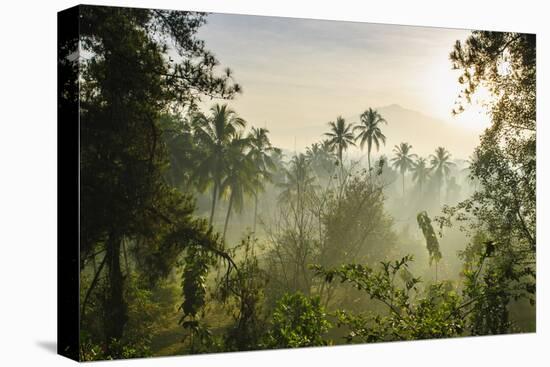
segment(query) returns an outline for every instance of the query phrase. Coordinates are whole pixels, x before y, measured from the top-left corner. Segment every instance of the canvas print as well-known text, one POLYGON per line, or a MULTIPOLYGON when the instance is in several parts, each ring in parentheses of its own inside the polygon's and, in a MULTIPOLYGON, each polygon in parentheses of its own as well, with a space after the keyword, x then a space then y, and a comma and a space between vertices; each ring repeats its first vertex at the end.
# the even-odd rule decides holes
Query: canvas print
POLYGON ((76 135, 58 144, 72 144, 78 176, 67 185, 78 189, 78 221, 66 227, 78 229, 78 238, 60 245, 60 257, 79 247, 72 276, 77 278, 73 319, 61 314, 59 326, 78 331, 69 344, 60 343, 60 352, 82 361, 369 343, 535 332, 536 177, 536 36, 531 34, 151 9, 92 6, 80 6, 60 13, 60 28, 73 26, 73 32, 59 32, 60 116, 74 116, 73 120, 60 120, 59 131, 79 127, 76 135))

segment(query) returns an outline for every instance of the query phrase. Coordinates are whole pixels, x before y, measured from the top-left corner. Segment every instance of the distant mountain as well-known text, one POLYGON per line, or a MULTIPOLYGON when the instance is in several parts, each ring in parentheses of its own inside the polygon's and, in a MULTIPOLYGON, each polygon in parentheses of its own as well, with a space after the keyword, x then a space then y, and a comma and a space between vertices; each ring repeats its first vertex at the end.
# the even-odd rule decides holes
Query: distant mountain
MULTIPOLYGON (((432 153, 439 146, 443 146, 449 150, 454 158, 467 158, 479 143, 479 133, 467 128, 464 128, 454 123, 425 115, 419 112, 407 109, 395 104, 378 108, 378 112, 387 120, 388 124, 383 127, 383 131, 387 138, 385 149, 380 148, 382 153, 390 154, 393 147, 401 142, 409 142, 413 147, 413 152, 417 154, 425 156, 432 153)), ((354 117, 349 121, 359 121, 359 116, 354 117)))
MULTIPOLYGON (((422 156, 428 156, 439 146, 443 146, 449 150, 455 159, 467 159, 479 143, 479 133, 451 122, 429 116, 417 111, 411 110, 396 104, 375 108, 387 120, 388 124, 382 126, 383 132, 387 138, 386 145, 382 146, 379 153, 373 150, 373 157, 381 154, 392 155, 392 150, 394 146, 402 142, 409 142, 413 147, 413 152, 422 156)), ((328 131, 327 123, 318 125, 298 127, 286 133, 288 139, 296 139, 298 148, 302 147, 321 140, 324 133, 328 131)), ((345 117, 346 121, 355 123, 359 122, 359 115, 345 117)), ((359 150, 353 149, 347 153, 351 156, 356 156, 360 154, 359 150)))

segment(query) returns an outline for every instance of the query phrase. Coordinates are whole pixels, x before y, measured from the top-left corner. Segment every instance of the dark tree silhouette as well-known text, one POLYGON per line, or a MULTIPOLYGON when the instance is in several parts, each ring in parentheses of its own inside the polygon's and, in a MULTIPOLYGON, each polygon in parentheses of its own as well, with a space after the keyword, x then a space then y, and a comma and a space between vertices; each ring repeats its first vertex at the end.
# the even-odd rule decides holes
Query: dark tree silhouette
POLYGON ((416 158, 416 154, 410 153, 412 147, 409 143, 403 142, 399 144, 401 145, 396 145, 393 150, 395 154, 395 158, 392 158, 393 166, 396 169, 401 173, 402 177, 402 191, 404 196, 405 188, 405 173, 410 170, 414 167, 414 163, 413 159, 416 158))
POLYGON ((450 161, 452 155, 443 147, 438 147, 433 155, 430 156, 430 161, 431 165, 430 170, 434 173, 434 177, 437 181, 438 191, 438 203, 442 202, 441 201, 441 187, 445 178, 449 175, 451 167, 455 165, 454 162, 450 161))
POLYGON ((413 180, 417 182, 421 195, 423 192, 423 186, 428 180, 430 176, 430 168, 428 167, 428 163, 426 159, 420 156, 414 163, 412 170, 413 174, 413 180))
POLYGON ((330 132, 324 134, 328 137, 328 143, 331 148, 337 152, 338 161, 340 166, 340 180, 343 184, 343 174, 344 170, 343 163, 343 152, 351 146, 355 146, 355 138, 353 134, 353 124, 347 124, 343 117, 339 116, 335 122, 329 122, 330 132))
POLYGON ((272 146, 268 136, 269 130, 262 128, 252 128, 252 129, 248 136, 249 144, 250 146, 249 155, 256 167, 256 186, 254 190, 254 209, 253 232, 257 232, 256 231, 258 200, 259 195, 265 188, 265 182, 272 182, 272 172, 278 168, 272 158, 272 154, 280 153, 280 149, 272 146))
POLYGON ((229 197, 228 207, 223 232, 222 238, 225 239, 232 208, 238 211, 242 210, 244 199, 246 195, 255 195, 257 189, 261 184, 258 173, 258 168, 252 158, 248 153, 250 142, 249 138, 243 138, 241 134, 236 134, 229 143, 225 150, 223 159, 225 176, 220 186, 220 195, 227 193, 229 197))
POLYGON ((366 141, 367 144, 368 169, 371 170, 371 150, 373 142, 378 152, 381 143, 385 145, 386 139, 385 135, 382 132, 380 126, 382 123, 387 124, 386 120, 375 110, 371 108, 362 113, 360 117, 360 124, 354 127, 354 132, 357 131, 360 133, 356 136, 356 140, 360 140, 360 146, 362 150, 366 141))
POLYGON ((196 176, 199 183, 199 188, 203 190, 210 185, 212 185, 212 196, 211 211, 209 219, 210 225, 213 225, 214 215, 220 188, 226 167, 224 165, 224 157, 228 146, 239 129, 245 127, 246 123, 243 119, 238 116, 236 112, 228 107, 227 104, 221 105, 217 104, 211 107, 209 116, 201 113, 198 113, 193 116, 194 135, 197 142, 205 152, 202 159, 198 164, 196 172, 196 176))

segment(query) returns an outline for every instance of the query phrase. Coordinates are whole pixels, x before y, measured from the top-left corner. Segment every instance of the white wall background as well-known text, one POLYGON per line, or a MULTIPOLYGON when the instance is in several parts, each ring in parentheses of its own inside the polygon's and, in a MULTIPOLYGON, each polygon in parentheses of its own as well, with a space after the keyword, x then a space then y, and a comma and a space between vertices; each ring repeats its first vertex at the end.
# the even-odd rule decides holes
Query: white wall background
MULTIPOLYGON (((56 37, 56 11, 78 4, 74 1, 35 1, 14 0, 3 2, 0 14, 0 243, 0 366, 65 366, 74 363, 55 354, 56 326, 56 37)), ((131 1, 92 1, 96 4, 165 8, 265 15, 272 15, 401 24, 510 31, 535 32, 538 36, 538 225, 538 293, 537 334, 512 336, 485 337, 355 346, 165 358, 116 362, 116 366, 179 366, 183 365, 266 366, 296 366, 305 365, 332 366, 352 365, 391 366, 401 365, 446 366, 548 366, 550 341, 548 276, 550 265, 548 244, 549 202, 549 128, 543 124, 549 120, 550 68, 550 29, 545 1, 488 1, 470 0, 440 1, 402 0, 368 1, 242 0, 136 0, 131 1)), ((98 362, 102 365, 114 362, 98 362)))

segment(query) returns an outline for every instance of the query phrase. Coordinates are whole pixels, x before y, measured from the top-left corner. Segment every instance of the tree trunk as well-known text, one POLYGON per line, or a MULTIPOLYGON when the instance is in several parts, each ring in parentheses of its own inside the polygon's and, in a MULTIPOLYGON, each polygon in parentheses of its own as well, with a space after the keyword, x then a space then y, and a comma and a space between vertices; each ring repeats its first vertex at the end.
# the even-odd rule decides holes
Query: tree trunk
POLYGON ((228 227, 229 219, 231 214, 233 199, 233 193, 231 193, 229 201, 228 209, 225 221, 223 235, 222 239, 225 240, 227 228, 228 227))
POLYGON ((339 152, 338 152, 340 163, 340 186, 342 187, 344 181, 343 174, 344 176, 343 159, 343 154, 342 149, 343 148, 339 147, 339 152))
POLYGON ((441 190, 442 180, 440 177, 438 180, 438 205, 441 205, 441 190))
POLYGON ((108 268, 108 278, 109 282, 104 313, 105 324, 105 334, 107 346, 113 339, 118 340, 122 339, 124 328, 128 319, 127 312, 127 306, 124 299, 123 290, 123 276, 121 271, 120 254, 121 240, 116 235, 111 234, 107 243, 106 255, 106 261, 108 268))
POLYGON ((255 193, 255 199, 254 214, 253 229, 253 233, 256 233, 257 215, 258 199, 258 195, 259 194, 255 193))
POLYGON ((122 242, 124 259, 125 263, 125 266, 126 274, 129 275, 130 271, 128 259, 126 243, 128 241, 124 240, 122 242))
POLYGON ((368 169, 370 175, 371 167, 371 163, 370 159, 371 151, 371 144, 368 144, 368 153, 367 151, 368 159, 368 169))
POLYGON ((80 320, 80 325, 82 326, 85 316, 86 311, 86 307, 88 303, 89 298, 98 282, 100 274, 106 262, 106 257, 104 257, 99 266, 97 270, 94 271, 94 276, 90 285, 87 291, 86 292, 83 302, 81 303, 80 320))
POLYGON ((217 183, 214 183, 213 191, 212 202, 210 218, 209 222, 210 226, 213 226, 213 221, 216 203, 218 187, 217 183))
POLYGON ((405 174, 403 171, 402 176, 402 193, 404 197, 405 183, 405 174))

